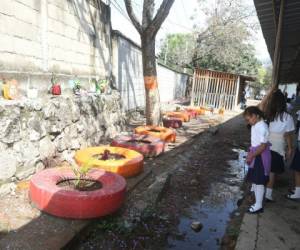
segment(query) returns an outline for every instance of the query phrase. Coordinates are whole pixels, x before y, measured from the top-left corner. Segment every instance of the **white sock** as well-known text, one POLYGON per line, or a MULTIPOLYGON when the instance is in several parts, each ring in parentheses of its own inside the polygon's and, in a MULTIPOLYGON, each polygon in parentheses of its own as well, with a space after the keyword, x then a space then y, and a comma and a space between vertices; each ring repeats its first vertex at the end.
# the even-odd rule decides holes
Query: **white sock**
POLYGON ((300 198, 300 187, 296 187, 295 189, 295 193, 290 196, 290 198, 292 198, 296 199, 300 198))
POLYGON ((252 192, 256 192, 255 191, 256 184, 252 184, 251 187, 250 191, 252 192))
POLYGON ((262 208, 262 206, 264 195, 265 189, 264 185, 256 185, 255 192, 255 199, 256 201, 254 205, 253 206, 253 210, 256 211, 262 208))
POLYGON ((266 190, 265 197, 270 200, 273 200, 272 195, 272 193, 273 189, 271 188, 266 188, 266 190))

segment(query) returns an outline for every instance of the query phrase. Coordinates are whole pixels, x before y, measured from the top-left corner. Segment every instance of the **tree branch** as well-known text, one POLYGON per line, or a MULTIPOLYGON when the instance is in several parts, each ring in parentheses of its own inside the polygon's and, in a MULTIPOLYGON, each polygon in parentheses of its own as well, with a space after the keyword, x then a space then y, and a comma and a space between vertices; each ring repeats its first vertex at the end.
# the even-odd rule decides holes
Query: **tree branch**
POLYGON ((143 31, 142 27, 138 20, 138 19, 135 14, 133 10, 132 3, 132 1, 130 0, 124 0, 125 2, 126 9, 130 19, 131 19, 131 20, 137 31, 141 34, 143 31))
POLYGON ((171 8, 175 0, 163 0, 163 1, 157 12, 156 16, 154 18, 147 28, 146 31, 147 32, 151 32, 149 33, 153 36, 156 35, 162 24, 165 20, 168 15, 171 8))

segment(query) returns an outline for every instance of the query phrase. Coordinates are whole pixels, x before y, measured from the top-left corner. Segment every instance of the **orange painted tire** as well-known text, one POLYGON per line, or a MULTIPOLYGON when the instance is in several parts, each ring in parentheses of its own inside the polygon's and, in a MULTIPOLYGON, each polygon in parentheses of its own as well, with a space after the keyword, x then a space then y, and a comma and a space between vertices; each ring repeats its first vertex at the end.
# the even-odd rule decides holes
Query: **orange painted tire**
POLYGON ((134 129, 136 130, 134 130, 136 134, 148 135, 153 136, 159 138, 163 141, 168 142, 175 142, 176 140, 176 132, 173 130, 168 128, 156 126, 152 126, 148 125, 150 126, 141 126, 134 129))
POLYGON ((103 146, 98 147, 91 147, 80 150, 76 152, 74 157, 77 163, 81 165, 88 162, 91 166, 96 168, 100 168, 107 171, 116 173, 121 175, 124 177, 129 177, 137 175, 143 171, 143 159, 144 159, 143 155, 133 150, 128 149, 119 147, 103 146), (109 150, 110 153, 122 155, 125 159, 109 160, 100 160, 93 157, 98 154, 103 154, 105 150, 109 150))
POLYGON ((158 138, 152 136, 146 135, 132 134, 134 135, 126 136, 121 136, 117 137, 112 141, 111 146, 120 147, 121 147, 137 151, 144 155, 146 157, 150 157, 157 156, 162 153, 164 152, 165 146, 165 142, 161 140, 158 138), (145 142, 149 142, 148 143, 140 144, 139 141, 145 142))
POLYGON ((101 182, 102 186, 101 188, 93 191, 89 191, 67 190, 57 185, 57 183, 64 179, 71 179, 76 177, 70 168, 49 168, 36 174, 31 178, 29 190, 29 195, 32 202, 41 210, 52 215, 65 218, 80 219, 89 219, 104 216, 112 213, 119 209, 125 200, 126 190, 126 181, 122 176, 99 169, 93 169, 87 174, 87 178, 101 182))
POLYGON ((172 128, 176 129, 182 127, 182 120, 178 118, 170 117, 166 117, 168 118, 164 118, 163 121, 163 126, 167 128, 172 128))
POLYGON ((180 111, 182 112, 167 112, 165 115, 168 117, 172 117, 179 118, 183 119, 184 122, 186 122, 190 121, 190 114, 186 113, 188 112, 184 112, 180 111))

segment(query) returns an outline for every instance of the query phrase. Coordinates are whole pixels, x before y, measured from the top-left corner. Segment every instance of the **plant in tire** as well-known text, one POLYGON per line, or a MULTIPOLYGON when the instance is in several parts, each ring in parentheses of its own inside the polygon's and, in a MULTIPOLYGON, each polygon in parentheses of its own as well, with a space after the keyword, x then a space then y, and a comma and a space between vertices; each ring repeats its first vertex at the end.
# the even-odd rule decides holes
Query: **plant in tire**
POLYGON ((29 191, 29 195, 32 202, 39 209, 52 215, 65 218, 80 219, 86 219, 100 217, 110 214, 114 212, 121 207, 125 199, 126 191, 126 182, 124 178, 117 174, 98 169, 91 169, 89 161, 87 161, 80 167, 73 163, 71 167, 59 168, 49 168, 37 173, 31 178, 29 191))

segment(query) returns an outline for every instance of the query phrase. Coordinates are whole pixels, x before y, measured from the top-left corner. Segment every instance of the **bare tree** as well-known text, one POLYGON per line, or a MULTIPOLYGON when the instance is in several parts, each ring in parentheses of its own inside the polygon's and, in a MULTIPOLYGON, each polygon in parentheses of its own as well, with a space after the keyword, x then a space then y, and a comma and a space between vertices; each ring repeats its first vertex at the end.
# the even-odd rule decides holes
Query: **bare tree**
POLYGON ((160 106, 160 101, 158 88, 157 75, 156 65, 155 46, 155 39, 156 35, 160 28, 162 24, 168 15, 171 8, 175 0, 163 0, 157 12, 154 16, 155 6, 155 0, 144 0, 143 4, 142 23, 140 23, 135 14, 133 10, 132 4, 132 0, 124 0, 125 2, 127 12, 133 24, 139 33, 141 38, 142 51, 143 69, 144 80, 146 97, 146 120, 147 124, 158 125, 160 121, 161 117, 160 106))

